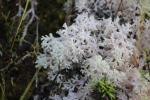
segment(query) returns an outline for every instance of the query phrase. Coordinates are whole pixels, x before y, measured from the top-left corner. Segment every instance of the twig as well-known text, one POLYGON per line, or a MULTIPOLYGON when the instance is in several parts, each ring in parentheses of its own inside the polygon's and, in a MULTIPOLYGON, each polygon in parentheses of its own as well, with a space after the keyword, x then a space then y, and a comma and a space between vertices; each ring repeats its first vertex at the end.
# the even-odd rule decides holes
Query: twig
POLYGON ((36 78, 36 77, 38 74, 41 68, 40 66, 36 71, 34 75, 31 80, 27 86, 25 90, 21 96, 19 100, 25 100, 25 98, 33 83, 36 78))
POLYGON ((26 3, 24 11, 19 24, 17 29, 16 33, 12 42, 11 49, 12 50, 17 36, 19 32, 19 30, 21 26, 24 19, 25 14, 27 10, 30 0, 26 0, 26 3))
POLYGON ((13 60, 11 59, 10 63, 7 63, 9 64, 5 67, 1 69, 0 68, 0 72, 2 72, 6 70, 13 64, 13 60))
POLYGON ((25 55, 16 62, 15 65, 17 65, 21 63, 25 58, 26 60, 26 58, 31 56, 31 53, 29 53, 25 55))
POLYGON ((119 4, 119 6, 116 12, 115 16, 117 16, 117 14, 123 4, 122 5, 123 1, 124 0, 121 0, 119 4))
POLYGON ((1 69, 0 68, 0 72, 2 72, 8 69, 12 64, 17 65, 21 63, 22 61, 28 57, 29 57, 33 54, 35 54, 31 52, 27 54, 20 58, 18 61, 14 60, 11 59, 10 63, 7 64, 7 66, 1 69))
POLYGON ((27 11, 25 16, 24 17, 26 20, 27 15, 28 17, 31 12, 31 17, 27 24, 25 25, 22 36, 20 40, 20 43, 19 43, 21 46, 22 42, 27 34, 29 26, 31 25, 34 19, 38 20, 38 18, 36 14, 35 15, 35 11, 36 1, 35 0, 31 0, 31 9, 30 9, 27 11))

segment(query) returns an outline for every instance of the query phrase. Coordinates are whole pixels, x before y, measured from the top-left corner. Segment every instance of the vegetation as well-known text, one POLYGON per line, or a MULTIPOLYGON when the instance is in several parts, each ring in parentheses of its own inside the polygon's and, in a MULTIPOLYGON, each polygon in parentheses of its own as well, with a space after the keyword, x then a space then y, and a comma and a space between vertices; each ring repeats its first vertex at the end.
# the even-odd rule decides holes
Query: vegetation
MULTIPOLYGON (((31 15, 27 15, 28 11, 32 8, 31 6, 32 2, 30 1, 37 1, 35 0, 0 0, 0 28, 1 26, 0 35, 0 100, 19 100, 19 99, 24 92, 31 80, 32 80, 31 84, 29 89, 28 90, 26 95, 26 99, 32 98, 32 96, 35 92, 37 88, 35 86, 35 77, 33 81, 31 77, 34 77, 35 72, 36 74, 35 63, 36 57, 40 49, 39 45, 40 41, 39 37, 50 32, 54 32, 61 27, 61 26, 65 19, 65 13, 63 9, 63 5, 65 1, 66 0, 52 0, 54 1, 48 0, 50 1, 44 0, 38 0, 37 2, 38 4, 34 6, 34 10, 37 17, 34 18, 32 22, 29 26, 25 36, 22 35, 25 30, 24 30, 30 20, 32 14, 33 13, 30 13, 31 15), (37 32, 37 28, 38 30, 38 35, 37 32)), ((43 79, 46 78, 44 75, 43 79)))
POLYGON ((136 99, 142 100, 145 98, 149 100, 150 96, 150 45, 150 0, 75 0, 0 0, 0 100, 46 100, 50 99, 55 100, 76 100, 81 99, 92 100, 91 95, 91 87, 89 87, 90 82, 97 81, 95 86, 93 92, 97 97, 93 99, 108 100, 118 100, 116 99, 131 100, 136 99))
POLYGON ((98 82, 96 86, 96 90, 97 88, 100 94, 100 100, 104 100, 104 98, 108 97, 108 100, 116 100, 116 89, 114 85, 112 85, 114 84, 109 82, 104 78, 99 81, 98 82))

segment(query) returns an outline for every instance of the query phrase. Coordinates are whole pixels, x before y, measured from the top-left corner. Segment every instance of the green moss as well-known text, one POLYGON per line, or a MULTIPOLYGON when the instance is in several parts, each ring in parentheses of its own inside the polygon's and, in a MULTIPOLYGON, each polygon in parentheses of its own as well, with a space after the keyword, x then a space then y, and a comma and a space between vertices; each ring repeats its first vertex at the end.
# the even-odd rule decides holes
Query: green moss
POLYGON ((100 80, 99 80, 96 86, 96 88, 100 94, 100 100, 104 100, 102 99, 107 98, 110 100, 116 100, 116 90, 114 85, 112 85, 114 84, 109 82, 104 78, 100 80))

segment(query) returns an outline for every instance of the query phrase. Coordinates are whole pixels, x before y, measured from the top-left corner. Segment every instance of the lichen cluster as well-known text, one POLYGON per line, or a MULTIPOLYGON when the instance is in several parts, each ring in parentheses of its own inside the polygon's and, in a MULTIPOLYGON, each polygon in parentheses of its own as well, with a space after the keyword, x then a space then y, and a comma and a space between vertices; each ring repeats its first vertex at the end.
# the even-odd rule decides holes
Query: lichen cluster
MULTIPOLYGON (((136 0, 75 0, 75 6, 74 8, 77 12, 74 14, 77 16, 74 20, 71 25, 64 24, 62 28, 56 32, 60 37, 54 37, 51 33, 48 35, 42 36, 41 41, 42 39, 41 47, 42 45, 43 51, 38 56, 36 62, 36 68, 43 67, 48 70, 48 76, 49 80, 54 81, 60 86, 56 87, 60 89, 59 93, 55 92, 51 94, 49 98, 56 100, 93 100, 92 95, 93 87, 97 82, 105 77, 107 78, 107 81, 112 82, 115 86, 117 90, 116 97, 119 100, 143 100, 144 97, 149 98, 150 95, 148 93, 150 89, 148 81, 141 76, 140 71, 142 68, 143 63, 139 56, 140 56, 140 51, 136 44, 138 40, 136 39, 140 17, 140 1, 136 0), (67 90, 67 94, 63 93, 67 90)), ((149 20, 144 20, 147 26, 143 31, 144 37, 150 34, 149 24, 149 20)), ((146 46, 145 42, 143 45, 146 46)), ((149 41, 148 39, 145 41, 149 41)))

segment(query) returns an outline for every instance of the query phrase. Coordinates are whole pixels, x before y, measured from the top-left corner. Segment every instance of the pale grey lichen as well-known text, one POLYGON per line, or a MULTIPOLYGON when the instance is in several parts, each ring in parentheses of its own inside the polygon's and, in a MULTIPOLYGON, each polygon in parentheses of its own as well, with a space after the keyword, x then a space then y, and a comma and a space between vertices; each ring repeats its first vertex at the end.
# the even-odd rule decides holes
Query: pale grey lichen
MULTIPOLYGON (((77 17, 75 18, 73 23, 69 26, 64 22, 63 28, 56 32, 61 36, 57 38, 50 34, 42 37, 42 42, 41 44, 43 49, 43 53, 38 56, 36 61, 37 67, 42 66, 45 68, 49 69, 48 75, 50 80, 54 80, 56 77, 56 82, 64 85, 60 88, 63 90, 67 89, 69 93, 65 98, 65 96, 61 97, 56 94, 50 98, 57 100, 56 98, 60 98, 63 100, 83 100, 89 96, 90 98, 90 90, 91 92, 90 84, 94 82, 99 80, 104 77, 107 77, 108 81, 110 81, 114 83, 116 87, 117 87, 123 90, 118 91, 118 98, 121 98, 123 100, 129 95, 131 100, 137 95, 141 95, 142 92, 147 90, 148 83, 143 79, 141 77, 138 68, 133 68, 135 65, 131 63, 131 59, 137 49, 135 45, 136 40, 132 35, 136 35, 136 22, 133 24, 129 24, 130 22, 129 20, 125 23, 121 25, 120 22, 121 18, 117 17, 115 19, 109 18, 105 19, 104 17, 100 18, 92 11, 94 9, 95 12, 99 12, 98 9, 106 10, 98 7, 103 7, 106 3, 109 9, 112 4, 112 11, 117 9, 115 5, 119 5, 119 0, 115 0, 111 1, 107 0, 76 0, 75 3, 76 10, 78 11, 77 17), (74 68, 79 68, 84 77, 76 72, 71 78, 66 78, 65 74, 59 72, 63 70, 67 71, 76 69, 74 68), (78 85, 78 90, 75 94, 73 91, 73 88, 78 85), (129 85, 133 88, 129 91, 127 85, 129 85)), ((138 1, 134 1, 129 3, 125 4, 125 9, 122 11, 125 13, 130 12, 131 14, 138 5, 138 1), (130 4, 134 4, 133 6, 130 4)), ((129 15, 124 17, 128 19, 129 15)), ((135 21, 137 22, 138 16, 135 21)), ((147 31, 150 28, 146 28, 147 31)), ((123 3, 128 1, 126 0, 123 3)))

